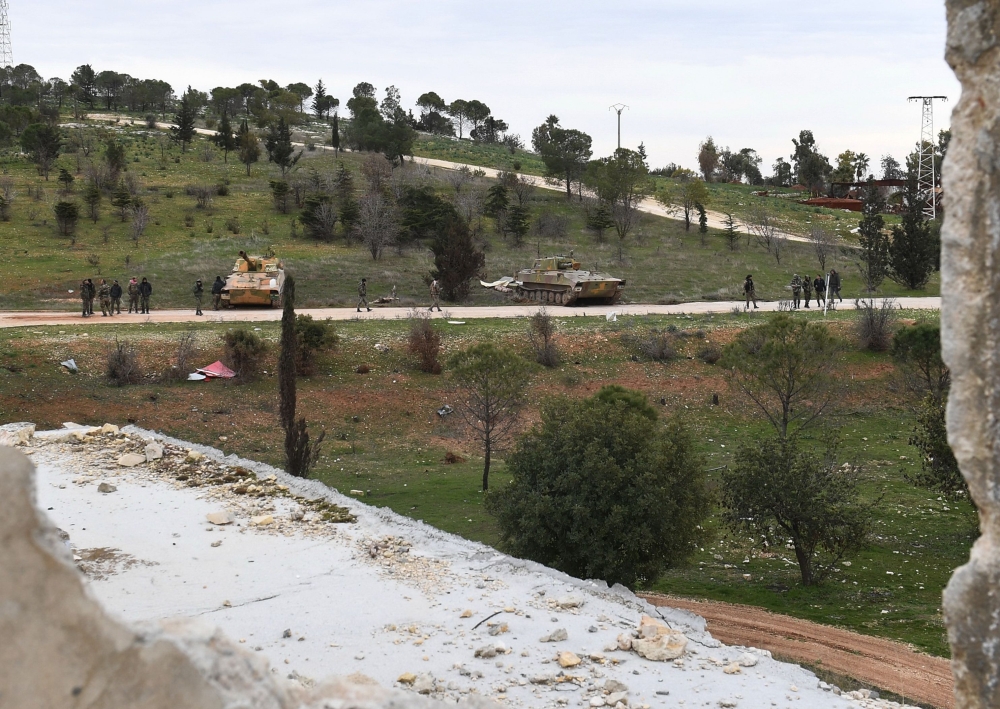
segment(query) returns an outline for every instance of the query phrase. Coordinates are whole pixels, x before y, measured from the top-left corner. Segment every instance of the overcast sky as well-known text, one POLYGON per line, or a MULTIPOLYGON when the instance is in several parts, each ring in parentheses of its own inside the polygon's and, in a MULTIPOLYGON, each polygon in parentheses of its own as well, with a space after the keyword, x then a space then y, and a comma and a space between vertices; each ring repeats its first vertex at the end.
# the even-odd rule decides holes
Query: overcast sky
POLYGON ((782 0, 544 0, 493 2, 450 0, 155 0, 9 0, 15 63, 32 63, 45 77, 66 77, 80 64, 169 81, 178 91, 189 84, 203 90, 269 77, 284 84, 322 79, 343 105, 357 81, 398 87, 408 108, 422 92, 434 90, 446 100, 479 98, 528 142, 531 130, 550 113, 593 136, 596 155, 608 154, 615 148, 615 116, 607 106, 620 102, 630 106, 622 115, 622 145, 633 148, 645 141, 653 166, 674 162, 695 168, 698 142, 711 133, 720 145, 756 148, 764 159, 764 174, 779 155, 788 158, 799 129, 810 128, 831 160, 845 148, 865 152, 876 159, 889 152, 901 160, 919 138, 920 107, 905 100, 911 94, 945 94, 951 100, 936 113, 936 126, 947 127, 950 108, 958 100, 959 86, 943 59, 945 20, 943 0, 839 0, 831 3, 782 0))

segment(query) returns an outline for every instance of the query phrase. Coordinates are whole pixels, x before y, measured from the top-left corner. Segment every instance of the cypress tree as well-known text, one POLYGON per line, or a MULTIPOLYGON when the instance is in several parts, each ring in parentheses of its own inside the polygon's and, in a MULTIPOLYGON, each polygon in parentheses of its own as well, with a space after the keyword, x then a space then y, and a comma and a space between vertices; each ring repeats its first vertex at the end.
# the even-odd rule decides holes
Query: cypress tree
POLYGON ((222 117, 220 123, 217 133, 212 139, 216 146, 223 150, 224 154, 224 162, 228 163, 228 153, 238 148, 237 136, 235 136, 228 116, 228 112, 223 111, 222 117))
POLYGON ((288 276, 285 281, 279 360, 278 365, 279 411, 280 423, 285 434, 286 472, 299 477, 308 477, 309 470, 319 456, 319 446, 324 437, 324 433, 319 434, 315 443, 310 443, 306 419, 302 417, 296 419, 297 396, 296 383, 299 343, 294 306, 295 296, 295 283, 293 277, 288 276))
POLYGON ((335 151, 335 155, 339 155, 340 141, 339 120, 337 115, 335 112, 332 125, 331 144, 335 151))
POLYGON ((291 132, 284 118, 279 118, 278 122, 269 132, 265 141, 265 147, 268 153, 269 161, 274 163, 280 168, 283 177, 298 161, 302 155, 301 151, 295 154, 291 138, 291 132))
POLYGON ((892 240, 889 250, 890 263, 888 276, 894 281, 912 290, 921 289, 925 286, 935 267, 938 255, 938 246, 922 213, 923 206, 915 179, 910 178, 904 196, 905 209, 900 224, 892 227, 892 240))
POLYGON ((889 238, 883 233, 884 221, 882 214, 884 203, 873 181, 869 180, 865 193, 862 209, 863 218, 859 223, 859 244, 861 248, 861 259, 858 266, 868 293, 876 291, 882 284, 889 270, 889 238))
POLYGON ((195 110, 191 105, 186 93, 182 98, 180 106, 175 118, 176 125, 170 129, 173 139, 181 143, 182 148, 182 152, 186 152, 187 146, 193 141, 195 134, 195 110))

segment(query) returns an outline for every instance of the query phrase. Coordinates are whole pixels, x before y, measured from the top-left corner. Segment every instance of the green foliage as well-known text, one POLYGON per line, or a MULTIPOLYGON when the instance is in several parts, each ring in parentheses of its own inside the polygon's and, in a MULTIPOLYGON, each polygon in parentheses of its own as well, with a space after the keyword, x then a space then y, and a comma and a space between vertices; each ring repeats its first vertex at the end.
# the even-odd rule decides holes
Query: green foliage
POLYGON ((740 234, 737 229, 735 221, 731 213, 726 213, 724 232, 726 243, 730 251, 734 251, 738 249, 740 238, 740 234))
POLYGON ((188 90, 182 97, 174 121, 176 125, 170 128, 172 139, 181 144, 182 152, 186 152, 187 148, 194 139, 196 134, 195 127, 195 122, 197 114, 197 109, 191 104, 190 90, 190 86, 188 90))
POLYGON ((909 444, 917 448, 921 455, 921 470, 906 476, 907 481, 918 487, 929 489, 953 499, 962 498, 968 496, 968 488, 948 441, 945 417, 945 402, 929 393, 922 402, 917 412, 915 429, 909 440, 909 444))
POLYGON ((559 124, 559 119, 554 115, 550 115, 544 123, 534 129, 532 133, 532 145, 539 154, 546 167, 546 176, 561 178, 565 183, 567 200, 572 197, 572 183, 581 179, 592 155, 592 138, 579 130, 562 128, 559 124))
POLYGON ((119 212, 120 221, 124 222, 130 208, 133 204, 133 198, 123 180, 118 183, 112 196, 111 203, 119 212))
POLYGON ((240 162, 246 166, 247 175, 250 176, 251 165, 259 160, 260 156, 260 145, 259 140, 254 132, 250 130, 245 119, 242 123, 236 136, 236 143, 239 156, 240 162))
POLYGON ((535 362, 549 368, 558 366, 561 358, 559 350, 554 340, 556 329, 555 320, 544 307, 536 311, 531 317, 528 334, 535 356, 535 362))
POLYGON ((507 188, 503 183, 498 183, 491 186, 487 191, 487 197, 483 211, 484 214, 493 218, 498 218, 508 208, 510 201, 507 188))
POLYGON ((127 157, 124 144, 120 140, 114 139, 110 139, 106 142, 104 159, 109 171, 109 180, 113 182, 117 182, 121 173, 126 169, 127 163, 127 157))
POLYGON ((228 154, 232 151, 237 150, 239 146, 238 138, 233 131, 228 112, 224 110, 216 133, 212 138, 213 143, 224 152, 224 162, 228 163, 228 154))
POLYGON ((840 467, 836 464, 836 448, 832 443, 823 458, 802 448, 798 440, 775 437, 745 442, 737 451, 734 466, 723 473, 721 490, 724 521, 735 534, 760 536, 768 548, 781 548, 790 540, 796 555, 803 585, 809 586, 820 583, 842 559, 861 550, 867 543, 872 529, 873 507, 860 502, 859 470, 850 466, 840 467))
POLYGON ((885 207, 884 202, 873 182, 869 180, 869 184, 866 188, 862 208, 863 217, 859 223, 859 243, 861 250, 858 266, 867 291, 872 294, 881 286, 890 268, 889 240, 884 231, 884 220, 882 216, 885 207))
POLYGON ((578 577, 599 579, 632 587, 655 580, 663 570, 688 558, 701 536, 700 526, 710 507, 701 458, 696 454, 691 436, 676 422, 660 425, 641 392, 630 392, 619 387, 582 401, 558 399, 544 406, 541 424, 521 438, 504 468, 512 481, 487 495, 487 508, 498 520, 502 547, 514 555, 537 561, 578 577))
POLYGON ((950 385, 950 371, 943 361, 941 355, 940 324, 921 323, 913 326, 900 329, 895 334, 890 352, 897 368, 902 374, 908 388, 922 398, 931 395, 936 401, 944 402, 950 385))
POLYGON ((338 217, 332 196, 325 194, 314 194, 308 196, 305 200, 299 219, 308 234, 313 238, 325 241, 333 240, 335 225, 338 217))
MULTIPOLYGON (((292 475, 305 478, 319 457, 321 443, 325 435, 325 431, 321 433, 315 442, 310 441, 305 417, 296 418, 297 396, 297 364, 302 355, 302 339, 299 319, 295 316, 295 282, 293 276, 287 276, 284 287, 280 350, 278 365, 279 412, 280 423, 285 434, 284 441, 286 471, 292 475)), ((325 333, 313 333, 313 339, 324 339, 325 333)), ((312 329, 310 325, 304 325, 305 329, 312 329)))
POLYGON ((74 233, 79 217, 79 207, 75 202, 60 201, 53 208, 54 213, 60 234, 66 236, 70 236, 74 233))
POLYGON ((22 148, 28 153, 31 160, 37 166, 39 174, 47 181, 50 170, 58 155, 63 143, 59 130, 55 127, 46 123, 33 123, 25 128, 21 134, 20 141, 22 148))
POLYGON ((442 370, 439 358, 440 354, 441 336, 428 318, 419 317, 414 319, 411 325, 408 341, 409 352, 417 357, 420 371, 431 374, 440 374, 442 370))
POLYGON ((444 232, 450 223, 460 219, 454 205, 436 194, 430 186, 408 187, 397 203, 402 210, 401 221, 402 240, 407 241, 436 237, 444 232))
POLYGON ((800 131, 798 140, 792 139, 795 149, 792 158, 795 168, 795 175, 798 182, 808 188, 811 192, 818 193, 823 189, 826 179, 832 172, 833 168, 827 157, 819 153, 813 133, 809 130, 800 131))
POLYGON ((618 402, 622 402, 628 410, 632 411, 652 421, 657 421, 659 417, 657 410, 650 404, 646 395, 639 391, 623 387, 619 385, 605 385, 594 397, 595 401, 611 406, 618 402))
POLYGON ((289 202, 290 188, 288 182, 283 180, 273 180, 269 181, 274 205, 277 210, 283 214, 287 214, 289 207, 289 202))
POLYGON ((82 197, 84 203, 88 209, 88 215, 92 220, 96 224, 100 217, 100 204, 103 198, 102 192, 98 185, 93 181, 88 181, 87 185, 84 190, 82 197))
POLYGON ((939 252, 940 244, 932 235, 929 223, 924 219, 923 210, 924 205, 917 188, 916 180, 911 177, 904 194, 904 210, 900 224, 892 227, 892 240, 889 246, 889 259, 888 276, 894 281, 912 290, 924 289, 940 257, 939 252))
POLYGON ((279 118, 278 122, 271 127, 264 142, 269 161, 277 165, 280 169, 283 177, 296 165, 302 155, 301 149, 296 155, 292 142, 290 129, 284 118, 279 118))
POLYGON ((619 148, 611 157, 590 161, 583 179, 584 183, 596 193, 599 200, 607 205, 619 240, 618 250, 621 261, 624 241, 639 221, 638 207, 651 188, 648 176, 648 170, 641 156, 635 151, 619 148))
POLYGON ((519 204, 511 206, 507 211, 505 222, 506 229, 513 237, 513 246, 521 246, 530 227, 530 216, 527 208, 519 204))
POLYGON ((740 332, 733 341, 724 348, 721 363, 726 370, 731 385, 743 393, 765 416, 783 441, 795 432, 815 423, 830 407, 836 381, 832 373, 839 346, 825 325, 791 317, 787 314, 778 314, 764 324, 755 326, 740 332))
POLYGON ((262 368, 264 358, 268 350, 267 343, 252 331, 244 327, 227 330, 223 336, 226 363, 236 374, 236 380, 241 383, 255 380, 259 375, 262 368))
POLYGON ((60 168, 58 180, 63 186, 63 192, 68 193, 72 190, 72 186, 75 179, 73 175, 69 171, 64 168, 60 168))
POLYGON ((459 352, 449 360, 452 378, 462 390, 463 394, 456 407, 465 422, 483 446, 484 462, 482 490, 488 490, 492 452, 503 445, 515 428, 521 408, 524 404, 524 395, 529 381, 530 367, 522 358, 506 349, 497 347, 491 343, 480 343, 459 352))
POLYGON ((450 302, 458 302, 468 297, 472 279, 480 276, 485 266, 485 255, 481 248, 476 245, 467 224, 458 217, 448 221, 432 242, 431 249, 434 255, 434 269, 431 274, 433 278, 439 281, 444 298, 450 302))
POLYGON ((310 315, 297 315, 295 324, 298 345, 296 367, 297 373, 301 375, 312 375, 315 371, 317 353, 321 351, 333 348, 337 345, 339 339, 330 321, 328 320, 317 321, 310 315))

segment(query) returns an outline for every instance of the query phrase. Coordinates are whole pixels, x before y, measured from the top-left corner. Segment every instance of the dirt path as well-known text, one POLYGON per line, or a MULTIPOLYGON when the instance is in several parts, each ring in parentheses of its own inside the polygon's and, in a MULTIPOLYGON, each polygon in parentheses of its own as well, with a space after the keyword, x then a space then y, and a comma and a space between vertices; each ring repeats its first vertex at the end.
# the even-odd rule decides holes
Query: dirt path
MULTIPOLYGON (((111 317, 96 316, 84 319, 77 312, 59 311, 0 311, 0 328, 54 325, 110 325, 118 323, 243 322, 278 321, 282 314, 278 308, 209 310, 201 317, 194 315, 193 309, 177 310, 158 310, 154 308, 150 315, 122 315, 111 317)), ((589 317, 606 318, 622 315, 703 314, 732 312, 734 308, 743 308, 743 301, 684 302, 676 305, 636 304, 608 306, 570 307, 551 307, 548 311, 558 317, 589 317)), ((435 319, 457 322, 474 319, 528 317, 536 312, 541 306, 515 305, 501 306, 458 306, 430 315, 435 319)), ((310 315, 316 319, 347 320, 382 320, 405 319, 413 313, 410 308, 376 306, 371 312, 358 313, 355 308, 333 308, 297 309, 297 313, 310 315)), ((895 299, 898 305, 906 309, 940 310, 940 298, 936 297, 895 299)), ((774 312, 778 310, 779 302, 761 302, 759 311, 774 312)), ((838 306, 842 309, 853 309, 853 304, 846 301, 838 306)))
MULTIPOLYGON (((487 177, 496 179, 499 173, 498 169, 437 159, 411 156, 414 163, 451 170, 466 168, 483 171, 487 177)), ((681 219, 680 212, 668 209, 651 197, 643 198, 638 208, 642 212, 672 219, 681 219)), ((529 183, 539 188, 563 192, 566 188, 563 183, 535 175, 521 174, 529 183)), ((712 228, 722 230, 726 228, 726 215, 720 212, 706 210, 707 225, 712 228)), ((112 114, 94 113, 86 115, 90 120, 109 120, 118 121, 129 117, 112 114)), ((776 237, 798 242, 810 242, 809 238, 785 232, 776 232, 776 237)), ((737 220, 735 226, 737 231, 743 234, 751 233, 745 224, 737 220)), ((176 125, 164 122, 156 122, 155 128, 168 131, 176 125)), ((202 135, 214 136, 216 131, 196 127, 195 132, 202 135)), ((315 145, 316 150, 327 151, 333 150, 331 146, 315 145)), ((305 147, 304 143, 292 143, 297 147, 305 147)), ((350 152, 347 148, 342 151, 350 152)))
POLYGON ((851 677, 863 683, 893 692, 905 698, 945 709, 954 708, 953 679, 949 660, 920 653, 904 644, 772 613, 759 608, 711 601, 697 601, 671 596, 640 594, 653 605, 681 608, 692 612, 706 619, 710 633, 723 643, 757 647, 792 660, 819 666, 831 672, 851 677))

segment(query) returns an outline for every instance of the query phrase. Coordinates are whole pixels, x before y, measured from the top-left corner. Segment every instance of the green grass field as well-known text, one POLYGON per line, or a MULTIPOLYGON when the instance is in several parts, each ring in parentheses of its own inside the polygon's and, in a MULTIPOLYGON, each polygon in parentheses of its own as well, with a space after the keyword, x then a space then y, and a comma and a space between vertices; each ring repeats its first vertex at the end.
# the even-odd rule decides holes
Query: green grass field
MULTIPOLYGON (((952 569, 965 561, 977 527, 968 502, 951 503, 909 485, 902 476, 917 464, 917 452, 906 443, 913 425, 912 413, 899 392, 889 357, 847 349, 837 364, 845 387, 836 416, 829 421, 842 432, 841 458, 864 467, 866 498, 882 498, 872 545, 819 588, 802 588, 789 550, 761 548, 722 529, 714 512, 707 523, 709 539, 688 563, 665 574, 649 590, 753 604, 795 616, 907 642, 936 655, 947 655, 939 597, 952 569)), ((340 340, 337 349, 322 357, 317 374, 299 381, 299 406, 314 431, 324 427, 328 434, 315 476, 341 491, 364 490, 367 501, 471 539, 495 544, 498 535, 492 519, 484 512, 480 487, 482 457, 456 415, 441 417, 434 412, 457 395, 448 376, 420 374, 406 349, 407 321, 350 321, 336 324, 340 340), (361 363, 372 367, 368 375, 354 372, 361 363), (464 460, 450 464, 444 461, 449 452, 464 460)), ((128 422, 281 466, 273 348, 263 380, 243 387, 220 382, 168 384, 151 379, 137 387, 109 388, 102 376, 106 348, 115 336, 138 343, 145 370, 153 375, 168 366, 179 335, 189 331, 197 337, 200 365, 221 357, 221 324, 147 325, 116 323, 113 328, 45 327, 10 329, 0 349, 0 418, 57 426, 68 419, 81 423, 128 422), (82 367, 79 376, 61 373, 58 362, 72 355, 82 367)), ((595 317, 558 317, 563 365, 536 373, 524 425, 537 421, 539 403, 552 395, 587 396, 611 382, 643 390, 666 416, 678 416, 691 429, 710 469, 727 465, 740 442, 765 431, 753 409, 729 391, 720 370, 693 357, 706 341, 718 346, 730 340, 735 330, 764 318, 758 315, 624 317, 613 323, 595 317), (668 364, 635 360, 622 343, 621 333, 646 326, 675 327, 681 358, 668 364), (720 406, 711 405, 713 393, 720 395, 720 406)), ((470 321, 464 325, 440 324, 445 356, 474 342, 490 339, 527 355, 525 320, 470 321)), ((838 335, 850 341, 853 312, 841 311, 826 318, 838 335)), ((276 346, 278 324, 262 322, 260 333, 276 346)), ((493 488, 504 483, 502 463, 491 476, 493 488)), ((903 312, 903 318, 926 318, 928 314, 903 312)), ((708 473, 714 486, 720 472, 708 473)))
MULTIPOLYGON (((96 224, 83 216, 72 240, 57 233, 52 206, 63 199, 79 202, 84 180, 78 173, 73 192, 63 195, 55 178, 61 166, 74 173, 88 161, 77 154, 62 155, 48 183, 24 157, 7 153, 0 168, 14 180, 16 193, 10 222, 0 223, 0 249, 7 269, 0 287, 0 308, 76 309, 78 285, 82 278, 146 276, 154 285, 153 308, 190 306, 190 291, 196 278, 210 281, 229 272, 240 248, 259 253, 272 245, 297 279, 302 306, 353 305, 360 276, 369 278, 369 293, 378 297, 396 287, 404 305, 426 301, 425 278, 433 266, 430 250, 419 242, 387 251, 378 263, 360 246, 342 238, 323 243, 292 232, 297 209, 282 215, 272 205, 268 183, 279 171, 265 162, 254 165, 250 178, 232 156, 226 165, 220 152, 200 137, 185 154, 161 132, 125 124, 113 128, 126 144, 130 170, 142 185, 141 195, 150 208, 150 225, 137 243, 130 238, 129 222, 122 222, 106 198, 96 224), (200 210, 185 188, 194 185, 214 185, 228 181, 230 193, 200 210)), ((473 219, 486 251, 486 279, 495 279, 530 264, 535 255, 573 252, 587 268, 604 270, 627 280, 626 301, 659 303, 738 298, 745 273, 754 273, 760 297, 769 300, 786 298, 792 273, 818 272, 818 265, 808 244, 791 244, 780 264, 757 245, 742 242, 739 251, 728 251, 720 234, 712 230, 703 241, 695 231, 685 232, 681 221, 647 215, 625 242, 621 261, 613 230, 601 241, 584 228, 583 208, 555 191, 536 189, 529 204, 533 220, 547 213, 564 218, 564 227, 548 237, 532 232, 522 246, 515 247, 496 234, 490 218, 473 219)), ((419 141, 418 148, 436 156, 487 163, 497 148, 441 139, 419 141), (456 145, 460 155, 445 154, 441 142, 456 145)), ((326 151, 306 151, 293 179, 333 173, 339 160, 356 172, 365 155, 345 153, 338 159, 326 151)), ((831 260, 844 277, 844 295, 850 299, 862 288, 849 252, 831 260)), ((401 169, 408 181, 429 183, 444 195, 452 191, 435 171, 411 165, 401 169)), ((468 304, 504 303, 500 294, 475 287, 468 304)), ((739 186, 712 186, 721 204, 747 192, 739 186)), ((911 294, 888 282, 885 295, 938 294, 936 275, 925 291, 911 294)), ((795 204, 786 206, 797 219, 814 214, 795 204)), ((849 225, 851 216, 832 215, 849 225)), ((100 160, 100 147, 89 158, 100 160)), ((473 188, 485 190, 488 180, 473 188)))

